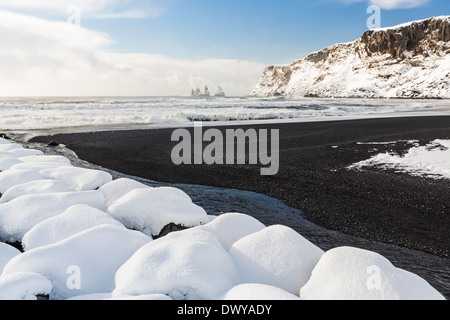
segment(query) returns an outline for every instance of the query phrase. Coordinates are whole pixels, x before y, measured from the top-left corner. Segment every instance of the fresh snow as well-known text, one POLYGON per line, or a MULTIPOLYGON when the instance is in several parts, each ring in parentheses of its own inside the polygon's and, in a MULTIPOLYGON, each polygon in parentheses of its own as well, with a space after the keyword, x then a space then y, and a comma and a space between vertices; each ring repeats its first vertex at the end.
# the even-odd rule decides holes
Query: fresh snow
POLYGON ((28 170, 8 170, 0 172, 0 193, 3 194, 10 188, 18 185, 33 181, 39 180, 43 180, 45 178, 37 172, 28 170))
POLYGON ((282 289, 290 293, 298 295, 299 290, 309 280, 312 271, 324 252, 293 230, 284 226, 277 225, 266 228, 259 232, 250 235, 233 244, 229 252, 239 269, 244 282, 249 283, 257 283, 271 285, 282 289))
POLYGON ((16 185, 10 188, 4 193, 0 199, 0 204, 8 202, 22 196, 30 195, 34 194, 57 193, 67 193, 71 192, 71 191, 64 182, 56 180, 37 180, 16 185))
POLYGON ((13 156, 2 156, 0 151, 0 171, 4 171, 9 169, 13 166, 22 162, 15 157, 13 156))
POLYGON ((24 235, 39 223, 47 219, 55 216, 63 212, 74 204, 86 204, 99 209, 105 210, 103 195, 100 191, 87 191, 85 192, 56 193, 29 195, 19 197, 9 202, 0 205, 0 240, 12 242, 21 241, 24 235))
POLYGON ((234 287, 227 292, 220 300, 249 301, 275 301, 279 300, 283 301, 292 300, 301 300, 298 296, 294 295, 276 287, 260 284, 250 283, 252 284, 241 284, 234 287))
POLYGON ((73 191, 82 191, 95 190, 107 183, 112 182, 112 177, 109 173, 102 171, 82 168, 74 167, 57 167, 59 168, 47 169, 39 172, 48 179, 52 179, 64 181, 73 191))
POLYGON ((151 188, 143 184, 134 180, 126 178, 120 178, 104 185, 98 189, 103 192, 105 199, 105 203, 108 207, 114 202, 120 198, 124 196, 130 192, 136 189, 151 188))
POLYGON ((110 225, 101 225, 77 234, 58 243, 26 252, 14 258, 5 266, 2 277, 21 272, 31 272, 40 274, 52 281, 53 288, 52 293, 52 299, 67 299, 79 295, 106 292, 111 292, 114 287, 114 277, 117 270, 123 264, 141 247, 152 240, 140 232, 128 230, 122 227, 110 225))
POLYGON ((1 274, 5 265, 13 258, 21 253, 20 251, 13 247, 9 245, 0 242, 0 274, 1 274))
POLYGON ((224 248, 227 252, 235 242, 249 235, 263 230, 265 226, 255 218, 247 215, 236 213, 222 214, 206 225, 197 228, 213 233, 217 238, 224 248))
POLYGON ((168 187, 158 188, 134 189, 119 199, 110 206, 107 211, 111 216, 121 222, 128 228, 141 231, 150 236, 158 236, 164 227, 172 223, 176 225, 180 225, 184 227, 193 227, 210 222, 204 209, 194 204, 189 196, 179 189, 168 187))
POLYGON ((307 300, 444 300, 443 296, 430 286, 427 282, 416 275, 394 267, 387 259, 376 253, 356 248, 343 247, 330 250, 324 255, 316 266, 308 283, 301 289, 300 298, 307 300))
POLYGON ((23 162, 14 165, 9 169, 16 170, 34 171, 38 172, 42 170, 56 168, 70 166, 70 164, 63 163, 59 162, 23 162))
POLYGON ((169 301, 173 300, 169 296, 161 294, 138 295, 134 296, 127 295, 119 296, 114 296, 110 293, 96 293, 98 294, 83 295, 74 297, 68 300, 90 301, 107 300, 128 300, 151 301, 169 301))
POLYGON ((42 275, 36 273, 26 272, 21 273, 16 273, 6 276, 0 277, 0 300, 36 300, 38 295, 50 295, 52 289, 52 285, 50 281, 42 275))
POLYGON ((52 218, 45 220, 34 227, 27 233, 25 235, 22 240, 22 245, 25 251, 28 251, 40 247, 46 246, 63 240, 73 235, 100 225, 115 225, 125 228, 121 223, 112 218, 104 212, 95 208, 85 205, 76 205, 69 208, 64 212, 52 218))
POLYGON ((176 300, 208 300, 216 298, 239 283, 239 273, 228 252, 224 250, 222 246, 214 235, 209 232, 193 229, 170 234, 163 238, 153 241, 137 251, 134 256, 121 267, 116 275, 116 284, 115 295, 138 295, 163 293, 176 300))
POLYGON ((450 179, 450 140, 435 140, 425 146, 416 146, 412 148, 403 156, 387 153, 379 154, 367 160, 351 165, 348 169, 359 169, 367 167, 375 167, 385 169, 390 169, 408 173, 412 175, 438 179, 450 179))

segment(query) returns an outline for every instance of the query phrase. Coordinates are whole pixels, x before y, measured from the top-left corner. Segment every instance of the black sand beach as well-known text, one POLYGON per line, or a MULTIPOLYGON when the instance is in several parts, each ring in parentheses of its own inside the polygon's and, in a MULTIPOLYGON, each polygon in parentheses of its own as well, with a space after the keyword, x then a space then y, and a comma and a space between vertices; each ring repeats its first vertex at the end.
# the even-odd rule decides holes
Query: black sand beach
MULTIPOLYGON (((406 140, 419 140, 421 145, 425 145, 434 139, 450 139, 450 117, 413 117, 401 118, 304 123, 277 124, 250 126, 256 129, 280 129, 280 172, 275 176, 260 176, 260 166, 192 165, 175 166, 171 160, 171 151, 177 143, 171 141, 172 129, 139 130, 70 134, 34 138, 31 142, 47 143, 53 141, 64 144, 82 159, 122 173, 168 183, 186 183, 254 191, 285 201, 287 205, 302 211, 309 220, 322 227, 370 240, 392 244, 433 254, 448 259, 450 246, 450 181, 427 179, 394 172, 371 169, 360 171, 348 171, 346 167, 376 154, 394 150, 401 153, 412 147, 406 140), (364 145, 357 142, 383 142, 404 140, 394 145, 364 145)), ((222 131, 230 127, 218 127, 222 131)), ((250 128, 245 126, 231 128, 250 128)))

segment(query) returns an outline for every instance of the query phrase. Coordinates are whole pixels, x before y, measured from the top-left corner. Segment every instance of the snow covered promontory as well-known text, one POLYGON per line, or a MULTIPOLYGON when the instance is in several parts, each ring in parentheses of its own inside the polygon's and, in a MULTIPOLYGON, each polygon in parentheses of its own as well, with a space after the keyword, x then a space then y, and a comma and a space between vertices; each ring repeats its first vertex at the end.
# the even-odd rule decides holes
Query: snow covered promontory
POLYGON ((254 218, 241 213, 228 213, 217 217, 209 216, 181 190, 167 187, 152 188, 131 179, 112 180, 111 175, 103 171, 73 167, 64 157, 46 156, 37 150, 30 150, 0 138, 0 189, 3 196, 0 203, 0 300, 27 300, 45 297, 55 300, 70 299, 79 300, 249 300, 368 299, 405 299, 444 300, 443 296, 417 275, 398 269, 383 257, 375 253, 353 248, 337 248, 326 253, 290 228, 280 225, 266 226, 254 218), (160 231, 170 224, 186 230, 161 235, 160 231), (14 167, 23 164, 25 168, 14 167))
POLYGON ((289 65, 270 66, 266 68, 262 77, 250 95, 255 96, 319 97, 330 98, 345 98, 349 97, 372 98, 450 98, 450 16, 443 16, 408 23, 393 27, 366 31, 361 38, 349 43, 337 44, 310 55, 289 65))

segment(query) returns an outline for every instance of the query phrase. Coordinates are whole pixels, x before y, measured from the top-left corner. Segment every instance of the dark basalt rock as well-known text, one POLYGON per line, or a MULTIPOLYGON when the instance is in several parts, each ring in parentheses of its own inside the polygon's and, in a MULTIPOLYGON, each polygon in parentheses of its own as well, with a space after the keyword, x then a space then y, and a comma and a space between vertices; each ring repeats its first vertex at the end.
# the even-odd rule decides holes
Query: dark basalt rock
POLYGON ((405 52, 413 52, 416 54, 424 54, 430 51, 440 51, 439 42, 446 42, 450 41, 450 22, 446 19, 432 19, 416 22, 396 28, 384 30, 369 30, 364 33, 361 40, 365 47, 366 52, 370 56, 374 54, 390 54, 395 58, 402 58, 405 52))
POLYGON ((47 146, 50 147, 56 147, 60 145, 59 143, 55 141, 52 141, 48 143, 47 146))
POLYGON ((170 223, 172 224, 169 224, 162 229, 159 235, 155 236, 153 236, 154 239, 158 239, 164 237, 173 232, 183 231, 189 228, 184 226, 173 224, 175 223, 170 223))

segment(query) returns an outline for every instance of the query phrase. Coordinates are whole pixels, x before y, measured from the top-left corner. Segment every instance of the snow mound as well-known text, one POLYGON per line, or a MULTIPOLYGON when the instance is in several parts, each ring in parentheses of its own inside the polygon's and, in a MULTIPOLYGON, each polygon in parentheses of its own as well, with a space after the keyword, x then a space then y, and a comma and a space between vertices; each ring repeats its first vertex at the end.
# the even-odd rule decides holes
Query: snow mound
POLYGON ((127 295, 113 297, 111 293, 98 293, 100 294, 96 294, 86 295, 74 297, 68 300, 88 301, 109 300, 129 300, 150 301, 170 301, 174 299, 172 299, 166 295, 159 294, 155 294, 135 296, 125 296, 127 295))
POLYGON ((78 233, 100 225, 114 225, 125 228, 122 224, 114 219, 104 212, 87 205, 76 205, 69 208, 64 212, 52 218, 45 220, 34 227, 27 233, 25 235, 22 240, 22 245, 26 252, 27 251, 59 242, 78 233))
POLYGON ((213 299, 227 291, 238 283, 239 277, 233 261, 213 234, 196 228, 180 232, 172 233, 165 237, 154 241, 138 250, 118 271, 116 275, 116 288, 113 292, 114 296, 153 294, 165 294, 176 300, 213 299))
POLYGON ((6 171, 0 172, 0 193, 3 194, 10 188, 17 185, 33 181, 39 180, 43 180, 44 178, 42 175, 34 171, 24 170, 8 170, 6 171))
POLYGON ((8 151, 8 152, 17 157, 35 156, 35 155, 39 156, 44 155, 42 151, 33 149, 15 148, 14 147, 9 150, 8 151))
POLYGON ((13 143, 9 143, 11 144, 0 144, 0 152, 7 152, 18 149, 23 149, 23 146, 13 143))
POLYGON ((6 145, 11 143, 7 140, 3 138, 0 138, 0 145, 6 145))
POLYGON ((124 224, 127 228, 141 231, 149 235, 158 236, 164 227, 172 223, 176 225, 180 225, 184 227, 193 227, 208 223, 209 219, 204 209, 194 204, 189 196, 179 189, 166 187, 154 188, 137 189, 133 190, 112 204, 107 211, 112 217, 124 224))
POLYGON ((33 162, 31 163, 42 162, 51 162, 53 163, 58 162, 56 163, 70 164, 70 160, 65 157, 61 156, 53 155, 30 155, 32 156, 28 156, 19 158, 22 162, 28 163, 33 162))
POLYGON ((1 151, 0 154, 0 171, 3 171, 8 170, 13 166, 22 162, 15 157, 13 156, 7 156, 1 155, 1 151))
POLYGON ((260 221, 248 215, 236 213, 230 213, 228 214, 224 214, 216 218, 206 225, 198 227, 203 230, 208 231, 214 234, 227 252, 235 242, 246 236, 263 230, 266 227, 260 221))
POLYGON ((101 210, 105 210, 103 193, 99 191, 85 191, 87 192, 57 193, 30 195, 22 196, 6 203, 0 204, 0 239, 10 242, 21 241, 24 235, 40 222, 60 214, 70 207, 77 204, 85 204, 101 210))
POLYGON ((10 188, 4 193, 0 199, 0 204, 13 200, 21 196, 36 194, 53 193, 67 193, 71 191, 64 182, 55 180, 37 180, 18 185, 10 188))
POLYGON ((112 177, 109 173, 102 171, 82 168, 76 167, 60 167, 58 168, 48 169, 40 171, 41 174, 47 178, 50 179, 60 180, 64 182, 74 191, 84 191, 95 190, 103 185, 112 181, 112 177))
POLYGON ((349 169, 355 169, 367 167, 378 167, 382 169, 391 169, 408 173, 412 175, 438 179, 450 179, 450 140, 436 140, 425 146, 417 146, 410 149, 404 156, 394 155, 387 153, 383 154, 379 154, 367 160, 355 164, 349 167, 349 169))
POLYGON ((13 247, 9 245, 0 242, 0 276, 2 272, 5 265, 13 258, 21 253, 20 251, 13 247))
POLYGON ((37 273, 51 280, 53 287, 51 298, 57 300, 70 298, 76 296, 102 292, 111 292, 114 288, 114 277, 117 269, 129 259, 139 248, 148 243, 151 239, 142 233, 111 225, 102 225, 82 232, 55 244, 26 252, 12 259, 4 268, 3 276, 11 275, 22 272, 32 272, 37 273))
POLYGON ((229 290, 221 299, 222 300, 250 301, 274 301, 281 300, 279 301, 296 300, 302 300, 298 297, 279 288, 271 286, 260 284, 241 284, 229 290))
POLYGON ((43 170, 62 167, 66 167, 71 166, 70 164, 59 162, 29 162, 25 163, 24 162, 13 165, 10 169, 13 170, 25 170, 34 171, 38 172, 43 170))
POLYGON ((104 185, 98 189, 104 193, 105 201, 105 205, 109 206, 114 202, 123 196, 136 189, 151 188, 143 184, 134 180, 126 178, 120 178, 104 185))
POLYGON ((313 271, 310 281, 301 289, 300 298, 307 300, 443 300, 444 298, 424 280, 416 275, 394 267, 387 259, 376 253, 348 247, 334 249, 325 253, 313 271))
POLYGON ((49 295, 52 290, 52 286, 50 281, 46 278, 39 274, 27 272, 22 273, 17 273, 6 276, 0 276, 0 300, 37 300, 37 295, 49 295))
POLYGON ((322 250, 314 245, 290 228, 283 226, 270 226, 259 232, 250 235, 234 243, 229 251, 242 275, 244 282, 265 284, 277 287, 293 294, 298 295, 301 287, 307 283, 315 266, 323 254, 322 250))

